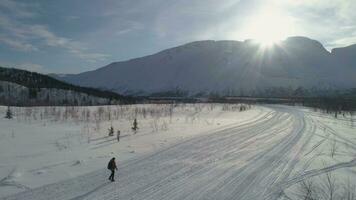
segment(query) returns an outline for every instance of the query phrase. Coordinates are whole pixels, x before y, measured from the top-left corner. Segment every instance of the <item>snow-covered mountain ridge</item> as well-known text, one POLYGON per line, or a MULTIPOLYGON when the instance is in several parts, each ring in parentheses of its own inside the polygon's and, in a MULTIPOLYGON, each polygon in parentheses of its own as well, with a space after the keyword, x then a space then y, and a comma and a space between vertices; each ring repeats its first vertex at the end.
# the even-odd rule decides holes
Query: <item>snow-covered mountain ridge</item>
POLYGON ((76 74, 62 76, 57 78, 76 85, 108 89, 119 93, 130 94, 149 94, 174 90, 178 89, 189 92, 190 94, 216 92, 221 93, 227 92, 234 93, 249 93, 271 88, 294 88, 341 89, 356 87, 356 46, 334 49, 329 53, 320 42, 304 37, 291 37, 272 46, 264 47, 252 40, 241 41, 198 41, 162 51, 152 55, 121 62, 114 62, 97 70, 76 74))

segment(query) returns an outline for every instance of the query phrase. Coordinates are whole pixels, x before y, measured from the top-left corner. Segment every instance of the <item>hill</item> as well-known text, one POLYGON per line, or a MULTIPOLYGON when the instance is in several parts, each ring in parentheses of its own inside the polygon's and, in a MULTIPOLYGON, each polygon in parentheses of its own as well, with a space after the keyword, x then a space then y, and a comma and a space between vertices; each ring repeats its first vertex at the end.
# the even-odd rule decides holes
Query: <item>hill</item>
POLYGON ((265 47, 252 40, 241 41, 198 41, 162 51, 152 55, 126 61, 112 63, 99 69, 78 74, 65 75, 57 78, 77 85, 108 89, 123 94, 139 94, 172 93, 172 91, 183 91, 189 95, 213 93, 240 95, 250 95, 262 93, 268 90, 279 88, 294 90, 300 88, 318 90, 334 90, 350 88, 356 86, 356 53, 355 48, 340 48, 331 52, 327 51, 318 41, 303 37, 291 37, 273 46, 265 47))
POLYGON ((0 67, 0 103, 4 104, 21 105, 86 105, 109 104, 128 103, 131 99, 113 92, 97 90, 93 88, 77 86, 60 81, 49 76, 33 72, 17 69, 0 67))

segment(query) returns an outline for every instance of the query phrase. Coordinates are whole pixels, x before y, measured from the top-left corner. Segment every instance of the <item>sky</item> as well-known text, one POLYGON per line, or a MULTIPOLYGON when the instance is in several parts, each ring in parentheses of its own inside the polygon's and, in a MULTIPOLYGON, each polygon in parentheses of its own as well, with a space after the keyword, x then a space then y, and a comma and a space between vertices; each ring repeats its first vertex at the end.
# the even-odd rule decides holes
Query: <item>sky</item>
POLYGON ((333 48, 347 46, 356 43, 356 0, 58 0, 0 0, 0 66, 13 67, 44 73, 78 73, 99 68, 113 62, 126 60, 155 53, 162 50, 197 40, 238 40, 255 39, 264 42, 273 42, 277 40, 282 40, 289 36, 305 36, 320 41, 329 51, 333 48))

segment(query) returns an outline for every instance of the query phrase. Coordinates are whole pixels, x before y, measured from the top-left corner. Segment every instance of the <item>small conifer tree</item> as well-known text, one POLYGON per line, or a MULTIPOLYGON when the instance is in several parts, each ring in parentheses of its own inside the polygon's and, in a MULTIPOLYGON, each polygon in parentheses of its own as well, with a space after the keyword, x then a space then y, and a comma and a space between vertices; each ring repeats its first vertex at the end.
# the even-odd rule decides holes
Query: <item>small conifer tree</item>
POLYGON ((6 113, 5 118, 10 119, 12 119, 13 115, 11 110, 9 105, 7 108, 7 109, 6 113))

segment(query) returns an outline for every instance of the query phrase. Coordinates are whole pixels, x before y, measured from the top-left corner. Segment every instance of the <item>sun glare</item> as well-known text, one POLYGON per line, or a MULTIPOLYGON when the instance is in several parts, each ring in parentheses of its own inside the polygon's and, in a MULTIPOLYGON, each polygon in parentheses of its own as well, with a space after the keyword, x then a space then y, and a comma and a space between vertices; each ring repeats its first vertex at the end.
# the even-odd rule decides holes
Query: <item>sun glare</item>
POLYGON ((272 8, 265 8, 260 12, 249 19, 246 23, 246 25, 243 31, 247 38, 253 39, 260 43, 263 46, 270 46, 275 44, 289 36, 293 34, 293 28, 294 30, 293 21, 288 15, 283 14, 282 12, 272 8))

